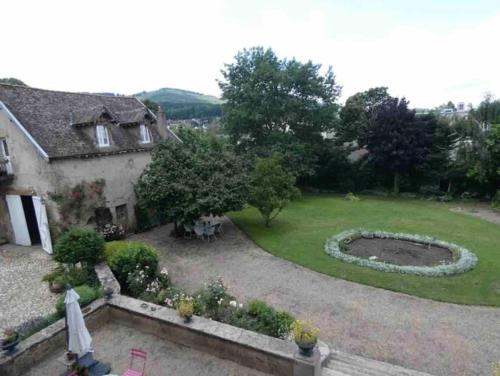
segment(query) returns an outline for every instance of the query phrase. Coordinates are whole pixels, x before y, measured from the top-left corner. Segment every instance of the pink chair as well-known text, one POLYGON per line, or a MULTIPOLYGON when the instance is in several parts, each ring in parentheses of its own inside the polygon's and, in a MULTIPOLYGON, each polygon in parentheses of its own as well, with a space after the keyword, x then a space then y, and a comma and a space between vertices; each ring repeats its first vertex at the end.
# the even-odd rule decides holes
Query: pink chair
POLYGON ((129 366, 127 370, 121 376, 144 376, 145 369, 147 357, 145 352, 141 350, 137 349, 131 349, 129 356, 129 366), (138 370, 142 367, 142 371, 138 370))

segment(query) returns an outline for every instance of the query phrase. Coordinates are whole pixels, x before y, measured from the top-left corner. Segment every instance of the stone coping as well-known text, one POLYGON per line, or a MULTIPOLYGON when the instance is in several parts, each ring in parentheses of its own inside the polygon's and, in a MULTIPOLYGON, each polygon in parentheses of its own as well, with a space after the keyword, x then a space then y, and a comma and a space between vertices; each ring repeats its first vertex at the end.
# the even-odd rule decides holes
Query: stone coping
POLYGON ((309 358, 302 357, 298 354, 296 345, 292 342, 271 337, 198 316, 193 316, 192 322, 186 323, 178 315, 174 309, 157 305, 128 297, 120 295, 112 298, 109 302, 111 317, 124 321, 130 320, 130 325, 144 332, 149 332, 173 342, 206 352, 211 354, 269 374, 278 375, 314 375, 317 371, 328 358, 330 353, 329 347, 322 342, 317 346, 314 357, 309 358))

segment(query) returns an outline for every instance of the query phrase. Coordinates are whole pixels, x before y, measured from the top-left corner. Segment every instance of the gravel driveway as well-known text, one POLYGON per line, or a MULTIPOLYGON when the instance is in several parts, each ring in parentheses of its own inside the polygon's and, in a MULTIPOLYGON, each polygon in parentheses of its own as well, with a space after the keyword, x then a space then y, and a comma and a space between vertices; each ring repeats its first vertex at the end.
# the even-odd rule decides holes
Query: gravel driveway
POLYGON ((211 243, 199 240, 175 239, 169 236, 171 226, 165 226, 134 236, 133 240, 142 240, 151 244, 160 252, 163 266, 167 267, 176 284, 188 289, 194 290, 210 277, 220 275, 229 285, 231 293, 241 300, 257 297, 293 313, 300 318, 309 318, 321 328, 321 338, 339 350, 396 364, 437 375, 491 375, 494 362, 500 361, 500 308, 455 305, 427 300, 330 277, 304 268, 269 254, 256 245, 226 219, 223 238, 211 243))
POLYGON ((51 270, 55 265, 50 256, 43 251, 40 247, 24 247, 7 244, 0 247, 0 330, 10 327, 15 327, 26 321, 40 316, 44 316, 55 311, 55 303, 57 295, 50 293, 46 283, 41 282, 42 277, 51 270))

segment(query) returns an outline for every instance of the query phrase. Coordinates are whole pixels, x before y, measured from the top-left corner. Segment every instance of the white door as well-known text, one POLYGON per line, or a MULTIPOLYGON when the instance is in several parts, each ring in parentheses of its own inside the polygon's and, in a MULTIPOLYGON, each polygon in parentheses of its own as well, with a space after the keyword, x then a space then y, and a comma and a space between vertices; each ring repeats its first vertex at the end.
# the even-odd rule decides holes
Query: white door
POLYGON ((6 195, 6 200, 10 216, 11 223, 14 234, 15 242, 16 244, 26 246, 31 246, 31 241, 26 220, 20 195, 6 195))
POLYGON ((47 214, 46 207, 44 201, 39 197, 34 196, 32 197, 40 235, 42 247, 47 253, 52 254, 52 245, 47 214))

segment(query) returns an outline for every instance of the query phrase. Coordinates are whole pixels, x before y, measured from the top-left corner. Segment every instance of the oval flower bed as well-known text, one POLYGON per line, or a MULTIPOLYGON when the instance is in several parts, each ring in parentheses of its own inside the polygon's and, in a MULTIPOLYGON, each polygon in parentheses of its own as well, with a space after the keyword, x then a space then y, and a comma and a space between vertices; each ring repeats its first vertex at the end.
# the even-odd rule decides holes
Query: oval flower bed
POLYGON ((434 277, 447 276, 466 272, 474 268, 478 261, 477 256, 467 249, 455 244, 433 238, 429 236, 415 235, 400 233, 393 233, 381 231, 368 231, 359 229, 345 231, 327 239, 325 246, 326 253, 342 261, 384 272, 392 272, 434 277), (453 258, 453 263, 432 266, 421 266, 399 265, 369 259, 351 255, 346 252, 348 243, 360 238, 373 239, 372 238, 401 240, 406 241, 445 248, 451 251, 453 258))

